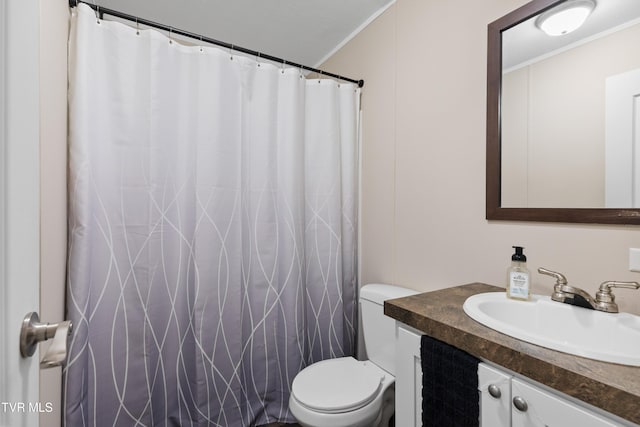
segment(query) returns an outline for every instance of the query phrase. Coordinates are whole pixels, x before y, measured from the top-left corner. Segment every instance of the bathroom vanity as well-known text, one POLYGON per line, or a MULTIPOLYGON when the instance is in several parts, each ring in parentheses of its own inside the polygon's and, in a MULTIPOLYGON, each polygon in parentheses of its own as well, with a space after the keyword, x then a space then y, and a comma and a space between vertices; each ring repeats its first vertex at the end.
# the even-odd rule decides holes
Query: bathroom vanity
POLYGON ((465 351, 483 361, 479 367, 479 384, 483 425, 494 427, 513 425, 544 425, 539 414, 545 414, 547 424, 557 421, 561 425, 603 426, 612 425, 640 425, 640 368, 596 361, 563 353, 528 343, 497 332, 473 320, 464 313, 462 306, 466 298, 479 293, 504 291, 500 288, 480 283, 466 285, 385 301, 385 314, 397 320, 396 343, 398 358, 396 377, 396 425, 403 427, 420 425, 421 376, 420 355, 420 335, 425 334, 465 351), (512 398, 517 396, 523 397, 529 408, 523 412, 514 406, 512 398), (498 398, 491 396, 489 385, 494 385, 493 394, 500 394, 498 398), (551 416, 560 418, 549 420, 551 416))

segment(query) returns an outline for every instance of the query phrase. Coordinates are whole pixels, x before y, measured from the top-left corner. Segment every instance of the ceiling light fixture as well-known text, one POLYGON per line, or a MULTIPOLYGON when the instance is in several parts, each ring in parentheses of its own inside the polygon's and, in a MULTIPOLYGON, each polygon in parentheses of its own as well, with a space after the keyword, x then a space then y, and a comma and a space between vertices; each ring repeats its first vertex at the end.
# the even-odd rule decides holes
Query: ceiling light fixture
POLYGON ((550 36, 558 36, 567 34, 579 28, 584 23, 595 7, 596 5, 595 0, 568 0, 542 14, 536 19, 536 26, 550 36))

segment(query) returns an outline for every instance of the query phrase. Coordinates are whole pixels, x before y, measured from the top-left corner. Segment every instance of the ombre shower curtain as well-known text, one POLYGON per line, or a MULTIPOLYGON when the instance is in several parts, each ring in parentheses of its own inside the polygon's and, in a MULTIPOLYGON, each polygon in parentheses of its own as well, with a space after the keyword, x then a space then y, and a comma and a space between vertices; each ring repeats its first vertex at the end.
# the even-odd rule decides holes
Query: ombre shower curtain
POLYGON ((321 359, 353 354, 356 322, 356 260, 357 156, 359 88, 326 80, 305 80, 296 69, 260 63, 224 49, 182 45, 159 33, 97 19, 93 11, 81 3, 74 12, 70 37, 70 183, 69 190, 70 228, 67 308, 74 327, 68 363, 64 373, 65 426, 249 426, 293 420, 288 410, 289 388, 297 371, 321 359))

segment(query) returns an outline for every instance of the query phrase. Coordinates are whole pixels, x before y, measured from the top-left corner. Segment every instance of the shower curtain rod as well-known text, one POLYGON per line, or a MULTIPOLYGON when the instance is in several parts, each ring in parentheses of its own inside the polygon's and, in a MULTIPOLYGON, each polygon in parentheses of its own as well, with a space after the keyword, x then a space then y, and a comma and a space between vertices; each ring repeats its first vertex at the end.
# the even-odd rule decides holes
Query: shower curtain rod
POLYGON ((80 3, 84 3, 95 11, 101 20, 105 14, 108 15, 169 32, 171 34, 176 34, 226 48, 259 58, 265 59, 273 62, 298 68, 326 76, 357 84, 359 88, 364 86, 364 80, 357 80, 349 78, 343 76, 300 64, 239 46, 200 35, 141 18, 111 9, 104 8, 94 3, 90 3, 83 0, 69 0, 69 7, 75 7, 80 3))

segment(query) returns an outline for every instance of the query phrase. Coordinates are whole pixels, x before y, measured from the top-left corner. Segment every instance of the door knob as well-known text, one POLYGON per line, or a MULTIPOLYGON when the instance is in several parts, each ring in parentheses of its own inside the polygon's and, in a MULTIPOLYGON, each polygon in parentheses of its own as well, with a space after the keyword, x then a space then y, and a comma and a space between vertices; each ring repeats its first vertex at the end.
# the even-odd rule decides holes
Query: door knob
POLYGON ((35 352, 38 343, 53 338, 53 342, 45 354, 40 364, 41 368, 48 368, 64 364, 67 352, 67 339, 72 331, 72 325, 71 321, 65 321, 53 324, 40 322, 37 312, 30 312, 25 317, 22 323, 20 335, 20 353, 23 358, 31 357, 35 352))
POLYGON ((526 412, 528 409, 528 405, 525 399, 519 396, 517 396, 513 398, 513 404, 516 408, 518 410, 521 412, 526 412))
POLYGON ((499 387, 495 384, 492 384, 488 386, 488 391, 491 396, 497 399, 499 399, 501 396, 501 391, 499 387))

